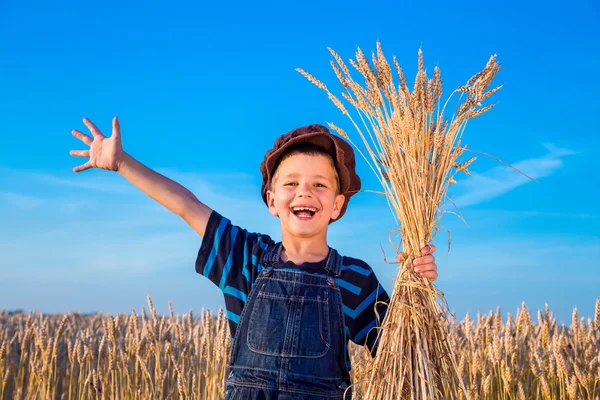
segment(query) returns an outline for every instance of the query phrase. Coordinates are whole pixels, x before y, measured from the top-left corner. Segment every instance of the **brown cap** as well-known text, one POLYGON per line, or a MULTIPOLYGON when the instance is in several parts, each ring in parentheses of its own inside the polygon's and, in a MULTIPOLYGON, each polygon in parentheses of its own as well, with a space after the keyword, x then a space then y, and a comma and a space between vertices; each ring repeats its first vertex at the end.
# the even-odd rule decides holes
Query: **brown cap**
POLYGON ((353 149, 348 142, 341 138, 332 134, 326 127, 318 124, 314 124, 295 129, 277 138, 272 149, 266 153, 263 161, 260 166, 260 170, 262 175, 262 183, 261 194, 266 205, 267 203, 267 198, 266 194, 269 188, 274 172, 274 168, 280 157, 286 149, 295 144, 304 142, 313 144, 323 148, 333 158, 340 180, 340 193, 345 196, 345 201, 342 206, 340 214, 336 220, 343 216, 347 208, 350 197, 358 192, 361 187, 361 181, 355 170, 356 163, 353 149))

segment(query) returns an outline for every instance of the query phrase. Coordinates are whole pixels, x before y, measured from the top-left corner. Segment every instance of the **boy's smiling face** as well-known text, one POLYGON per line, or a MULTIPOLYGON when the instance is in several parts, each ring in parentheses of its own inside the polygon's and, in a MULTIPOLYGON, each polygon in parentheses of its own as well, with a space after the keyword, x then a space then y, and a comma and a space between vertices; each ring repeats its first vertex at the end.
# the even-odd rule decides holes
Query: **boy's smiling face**
POLYGON ((280 218, 283 234, 288 234, 300 238, 306 238, 325 234, 330 220, 334 220, 339 216, 344 200, 344 195, 338 194, 339 185, 336 171, 330 158, 321 154, 313 154, 296 153, 284 159, 279 165, 273 178, 271 189, 267 191, 267 201, 271 214, 280 218))

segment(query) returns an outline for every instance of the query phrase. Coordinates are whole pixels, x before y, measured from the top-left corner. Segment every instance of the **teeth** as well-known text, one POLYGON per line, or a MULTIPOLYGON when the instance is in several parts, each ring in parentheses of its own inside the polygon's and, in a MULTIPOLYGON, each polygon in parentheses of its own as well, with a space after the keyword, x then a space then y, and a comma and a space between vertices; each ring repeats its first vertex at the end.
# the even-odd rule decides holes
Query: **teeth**
POLYGON ((305 210, 313 212, 316 212, 316 210, 315 208, 307 207, 293 207, 293 211, 301 211, 305 210))

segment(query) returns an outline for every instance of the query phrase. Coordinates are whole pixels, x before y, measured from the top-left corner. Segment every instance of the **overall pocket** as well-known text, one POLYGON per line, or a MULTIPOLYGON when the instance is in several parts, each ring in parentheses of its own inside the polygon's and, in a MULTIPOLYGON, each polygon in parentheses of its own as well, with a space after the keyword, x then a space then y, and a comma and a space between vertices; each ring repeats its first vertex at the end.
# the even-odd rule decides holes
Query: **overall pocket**
POLYGON ((276 356, 314 358, 319 358, 326 354, 330 346, 329 307, 328 292, 321 290, 317 296, 287 296, 279 293, 259 292, 253 305, 249 323, 247 342, 249 349, 260 354, 276 356))

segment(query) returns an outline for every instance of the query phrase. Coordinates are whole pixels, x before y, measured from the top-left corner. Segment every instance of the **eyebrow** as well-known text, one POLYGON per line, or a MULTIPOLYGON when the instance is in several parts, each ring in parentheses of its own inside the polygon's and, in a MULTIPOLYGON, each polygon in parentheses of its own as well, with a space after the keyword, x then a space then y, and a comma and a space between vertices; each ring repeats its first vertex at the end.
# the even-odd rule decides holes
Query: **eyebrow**
MULTIPOLYGON (((283 177, 286 178, 291 178, 295 177, 299 175, 298 173, 291 173, 283 177)), ((314 175, 313 176, 313 177, 318 178, 320 178, 328 181, 329 179, 326 177, 322 175, 318 174, 314 175)))

